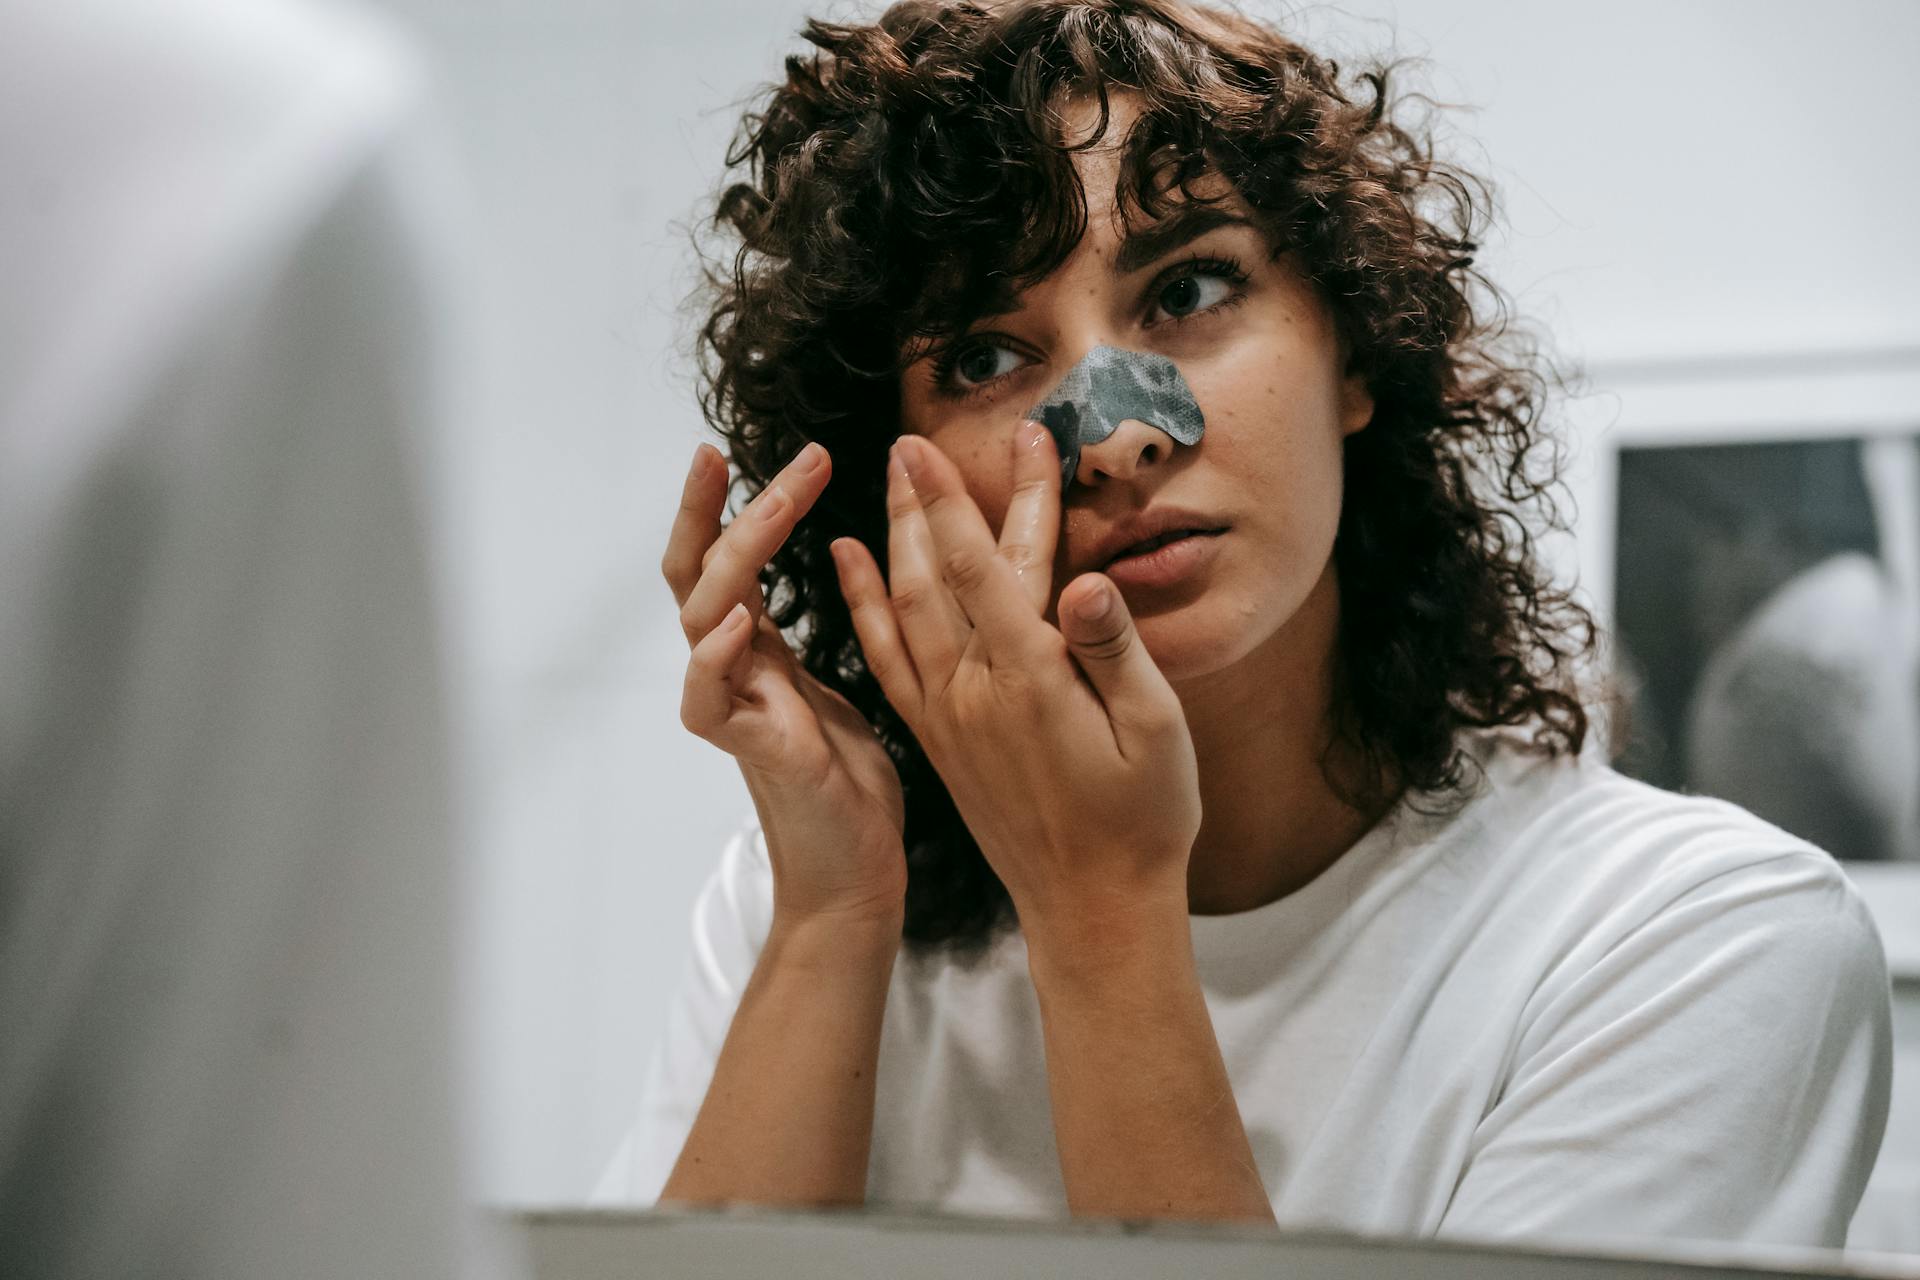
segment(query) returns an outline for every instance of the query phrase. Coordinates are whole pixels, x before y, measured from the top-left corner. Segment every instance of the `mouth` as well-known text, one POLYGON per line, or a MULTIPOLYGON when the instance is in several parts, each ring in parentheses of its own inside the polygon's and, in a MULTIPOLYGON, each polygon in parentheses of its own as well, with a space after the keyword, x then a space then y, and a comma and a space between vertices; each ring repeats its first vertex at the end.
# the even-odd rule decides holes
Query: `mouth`
POLYGON ((1170 544, 1189 538, 1216 537, 1225 532, 1225 528, 1186 528, 1168 531, 1129 546, 1111 558, 1103 568, 1109 568, 1125 560, 1142 557, 1170 544))

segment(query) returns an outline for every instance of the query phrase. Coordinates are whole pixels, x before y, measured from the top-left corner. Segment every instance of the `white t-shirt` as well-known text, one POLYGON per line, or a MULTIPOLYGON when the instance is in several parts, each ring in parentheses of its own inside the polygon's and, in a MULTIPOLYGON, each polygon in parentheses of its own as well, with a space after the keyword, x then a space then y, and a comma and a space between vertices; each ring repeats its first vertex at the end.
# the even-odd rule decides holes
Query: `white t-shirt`
POLYGON ((494 1263, 463 1200, 455 1024, 456 812, 426 454, 452 374, 442 369, 436 205, 413 143, 422 90, 419 66, 383 22, 282 0, 66 0, 0 7, 0 670, 0 1276, 467 1277, 494 1263))
MULTIPOLYGON (((1875 1160, 1890 1100, 1889 981, 1878 936, 1864 906, 1830 856, 1724 802, 1661 792, 1596 763, 1525 755, 1486 736, 1474 745, 1491 785, 1452 818, 1426 818, 1402 806, 1302 890, 1244 914, 1190 918, 1201 983, 1252 1148, 1280 1226, 1369 1233, 1600 1240, 1696 1238, 1838 1246, 1875 1160)), ((1066 1204, 1051 1126, 1040 1017, 1020 935, 1011 933, 974 968, 901 951, 885 1008, 867 1202, 1021 1216, 1065 1216, 1066 1204)), ((731 843, 695 905, 692 960, 649 1075, 639 1121, 596 1191, 602 1201, 654 1203, 703 1098, 721 1042, 770 925, 772 878, 763 843, 751 826, 731 843)))

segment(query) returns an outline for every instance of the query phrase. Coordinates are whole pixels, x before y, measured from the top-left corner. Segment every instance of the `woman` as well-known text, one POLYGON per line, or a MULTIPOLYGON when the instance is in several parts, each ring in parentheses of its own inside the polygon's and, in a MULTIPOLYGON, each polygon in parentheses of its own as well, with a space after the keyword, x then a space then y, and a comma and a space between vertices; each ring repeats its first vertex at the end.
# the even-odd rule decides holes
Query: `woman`
POLYGON ((1532 536, 1556 520, 1538 421, 1547 382, 1470 293, 1476 187, 1394 120, 1383 71, 1343 87, 1336 67, 1257 23, 1164 0, 897 5, 871 26, 809 24, 815 46, 748 121, 719 213, 740 247, 712 284, 705 405, 754 499, 723 529, 727 467, 702 446, 663 562, 691 647, 682 719, 739 760, 757 811, 697 905, 695 959, 631 1142, 604 1189, 644 1201, 918 1205, 992 1212, 1197 1217, 1419 1234, 1691 1235, 1839 1243, 1877 1149, 1889 1088, 1886 974, 1873 928, 1830 857, 1728 805, 1651 790, 1591 759, 1577 665, 1593 647, 1591 619, 1546 580, 1532 536), (1176 371, 1205 426, 1187 439, 1126 410, 1092 434, 1029 420, 1093 361, 1176 371))

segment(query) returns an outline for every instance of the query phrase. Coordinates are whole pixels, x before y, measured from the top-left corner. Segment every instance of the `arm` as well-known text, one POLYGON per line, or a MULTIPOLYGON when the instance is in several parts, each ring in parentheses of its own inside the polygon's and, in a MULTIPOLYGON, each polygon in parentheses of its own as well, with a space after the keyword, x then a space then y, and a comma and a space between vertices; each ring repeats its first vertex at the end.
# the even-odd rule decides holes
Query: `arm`
POLYGON ((869 667, 945 782, 980 851, 1007 889, 1025 932, 1042 1018, 1057 1138, 1070 1207, 1077 1213, 1272 1219, 1198 985, 1186 914, 1186 863, 1201 821, 1197 763, 1180 701, 1146 651, 1118 589, 1100 574, 1084 573, 1058 595, 1058 630, 1046 620, 1060 514, 1058 458, 1047 431, 1033 424, 1007 439, 1015 491, 996 541, 953 463, 925 439, 901 437, 889 467, 889 581, 868 550, 849 538, 835 542, 843 586, 869 667))
POLYGON ((773 912, 766 943, 745 986, 701 1104, 661 1198, 680 1202, 749 1201, 765 1204, 859 1204, 864 1198, 881 1016, 905 914, 904 795, 893 763, 868 722, 850 702, 805 671, 766 608, 759 574, 830 481, 831 459, 816 443, 803 448, 731 524, 720 521, 730 480, 723 458, 704 445, 696 454, 662 564, 692 650, 680 709, 686 728, 736 757, 765 833, 773 912))
POLYGON ((1056 1138, 1070 1209, 1076 1216, 1171 1217, 1273 1222, 1272 1207, 1253 1158, 1199 985, 1183 893, 1122 914, 1073 915, 1067 928, 1042 917, 1028 931, 1030 968, 1041 1008, 1056 1138))
POLYGON ((858 1205, 864 1200, 882 1012, 900 932, 899 921, 831 920, 818 917, 795 921, 776 919, 730 1026, 703 1102, 660 1199, 693 1203, 736 1201, 799 1206, 858 1205))

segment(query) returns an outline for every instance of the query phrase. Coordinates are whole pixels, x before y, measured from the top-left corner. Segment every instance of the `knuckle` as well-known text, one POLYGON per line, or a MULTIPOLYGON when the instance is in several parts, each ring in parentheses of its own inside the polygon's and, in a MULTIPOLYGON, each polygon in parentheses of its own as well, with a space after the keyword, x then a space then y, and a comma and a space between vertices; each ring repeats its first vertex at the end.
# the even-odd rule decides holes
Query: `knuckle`
POLYGON ((1057 671, 1070 663, 1071 654, 1070 647, 1057 631, 1047 628, 1036 640, 1027 660, 1038 670, 1057 671))
POLYGON ((897 520, 919 509, 923 510, 912 496, 894 489, 888 493, 885 504, 889 516, 897 520))
POLYGON ((741 536, 735 527, 731 524, 720 535, 708 543, 706 551, 701 551, 701 572, 705 573, 712 562, 733 554, 741 536))
POLYGON ((683 695, 680 710, 680 720, 684 729, 705 740, 713 730, 708 716, 703 711, 693 689, 689 687, 683 695))
POLYGON ((864 661, 868 672, 884 689, 892 684, 894 675, 897 669, 896 665, 890 656, 879 655, 867 650, 864 654, 864 661))
POLYGON ((681 559, 675 553, 670 551, 660 560, 660 572, 669 587, 678 595, 683 595, 688 588, 687 576, 683 568, 681 559))
POLYGON ((1012 665, 995 671, 997 700, 1002 709, 1011 711, 1025 719, 1032 720, 1040 705, 1039 684, 1031 670, 1024 665, 1012 665))
POLYGON ((1038 557, 1034 548, 1028 544, 1017 543, 1002 548, 1000 552, 1002 559, 1015 571, 1016 575, 1023 576, 1037 565, 1038 557))
POLYGON ((897 583, 892 590, 891 596, 896 612, 903 615, 918 614, 928 608, 932 601, 932 592, 925 584, 914 582, 897 583))
POLYGON ((1112 661, 1121 657, 1131 648, 1131 632, 1125 628, 1112 635, 1076 642, 1075 647, 1080 654, 1104 661, 1112 661))
POLYGON ((980 559, 964 551, 952 551, 943 556, 941 563, 942 578, 958 592, 969 592, 981 586, 986 579, 985 566, 980 559))

